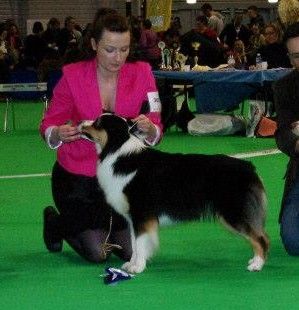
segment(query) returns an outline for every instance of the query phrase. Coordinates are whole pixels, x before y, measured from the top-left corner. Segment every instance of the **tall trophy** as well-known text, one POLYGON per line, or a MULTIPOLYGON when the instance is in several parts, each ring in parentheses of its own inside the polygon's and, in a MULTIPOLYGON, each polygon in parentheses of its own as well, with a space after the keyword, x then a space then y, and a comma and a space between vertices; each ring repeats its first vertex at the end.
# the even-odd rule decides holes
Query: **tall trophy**
POLYGON ((173 44, 173 49, 171 50, 172 52, 171 54, 172 58, 171 56, 172 64, 171 62, 172 68, 175 71, 180 71, 180 66, 177 60, 177 56, 179 52, 180 48, 178 44, 176 43, 173 44))
POLYGON ((167 48, 166 48, 162 51, 164 51, 165 61, 166 70, 172 70, 171 61, 171 51, 167 48))
POLYGON ((161 57, 162 61, 160 67, 161 70, 166 70, 165 57, 165 52, 164 52, 166 44, 165 46, 165 42, 161 41, 159 42, 158 43, 158 47, 160 48, 161 52, 161 57))
POLYGON ((191 45, 193 49, 194 53, 194 59, 193 57, 194 66, 198 65, 198 52, 201 45, 200 42, 192 42, 191 45))

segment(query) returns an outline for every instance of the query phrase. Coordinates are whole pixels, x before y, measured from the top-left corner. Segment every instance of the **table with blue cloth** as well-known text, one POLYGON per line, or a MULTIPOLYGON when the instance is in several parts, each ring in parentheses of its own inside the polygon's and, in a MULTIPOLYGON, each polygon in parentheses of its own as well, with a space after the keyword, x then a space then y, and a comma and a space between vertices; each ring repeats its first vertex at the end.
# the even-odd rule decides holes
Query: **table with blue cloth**
POLYGON ((169 84, 180 84, 182 85, 193 84, 196 103, 196 108, 198 113, 206 113, 230 109, 237 106, 246 99, 249 98, 263 88, 265 84, 270 83, 281 78, 292 71, 292 69, 276 68, 278 69, 256 70, 242 70, 230 69, 218 71, 214 70, 208 71, 191 71, 187 72, 177 71, 153 71, 154 76, 159 79, 166 79, 169 84))

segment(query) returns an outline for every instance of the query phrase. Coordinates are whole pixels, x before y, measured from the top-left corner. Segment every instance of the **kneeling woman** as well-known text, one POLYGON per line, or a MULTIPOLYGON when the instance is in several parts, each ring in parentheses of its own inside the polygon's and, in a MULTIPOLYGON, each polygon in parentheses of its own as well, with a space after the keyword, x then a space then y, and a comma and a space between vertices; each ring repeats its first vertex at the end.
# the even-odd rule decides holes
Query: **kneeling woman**
POLYGON ((129 57, 131 37, 129 27, 125 18, 117 14, 109 14, 94 21, 91 41, 92 53, 89 59, 65 66, 62 77, 55 88, 50 106, 43 119, 40 126, 40 131, 50 148, 57 149, 57 160, 54 166, 52 176, 52 189, 53 197, 56 207, 47 207, 44 211, 44 241, 48 250, 52 252, 61 252, 64 239, 80 255, 90 262, 100 262, 106 259, 111 250, 110 244, 117 244, 121 249, 115 248, 114 253, 125 260, 129 260, 132 252, 130 234, 127 224, 121 217, 111 213, 110 208, 106 205, 104 197, 96 179, 96 164, 98 159, 96 154, 95 145, 91 142, 82 139, 76 126, 83 120, 94 120, 106 110, 126 118, 130 118, 137 122, 138 129, 144 132, 146 142, 153 145, 161 139, 162 129, 159 99, 154 77, 148 64, 143 62, 130 62, 129 57), (139 114, 145 101, 153 107, 147 114, 139 114))

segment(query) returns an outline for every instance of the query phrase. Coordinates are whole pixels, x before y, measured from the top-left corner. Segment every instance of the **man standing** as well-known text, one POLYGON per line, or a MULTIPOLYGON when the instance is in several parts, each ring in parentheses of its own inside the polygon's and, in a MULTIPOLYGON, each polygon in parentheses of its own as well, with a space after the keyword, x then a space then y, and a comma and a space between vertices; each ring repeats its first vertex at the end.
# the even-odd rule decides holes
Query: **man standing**
POLYGON ((285 186, 280 215, 280 231, 283 244, 288 254, 292 255, 299 256, 299 125, 299 36, 299 22, 295 22, 286 29, 284 37, 290 60, 295 70, 274 84, 274 101, 277 114, 277 123, 278 127, 275 136, 278 148, 290 158, 287 168, 285 186))
POLYGON ((202 11, 205 16, 208 17, 208 26, 214 30, 217 34, 218 37, 222 31, 224 27, 223 17, 220 13, 213 11, 212 6, 208 3, 204 3, 201 8, 202 11))
POLYGON ((254 5, 250 6, 249 6, 247 10, 247 13, 250 20, 250 25, 257 24, 259 25, 261 29, 264 27, 264 20, 263 16, 258 13, 258 8, 254 5))

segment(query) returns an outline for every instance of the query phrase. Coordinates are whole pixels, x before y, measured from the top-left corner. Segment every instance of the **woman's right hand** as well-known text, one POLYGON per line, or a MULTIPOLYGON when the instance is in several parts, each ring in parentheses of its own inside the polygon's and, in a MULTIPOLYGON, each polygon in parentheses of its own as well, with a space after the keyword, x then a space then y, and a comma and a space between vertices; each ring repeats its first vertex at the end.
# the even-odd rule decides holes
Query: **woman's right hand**
POLYGON ((71 125, 73 124, 63 124, 65 125, 58 126, 53 128, 51 136, 51 139, 53 143, 61 141, 64 143, 67 143, 75 141, 81 138, 80 134, 77 127, 73 126, 71 125))

